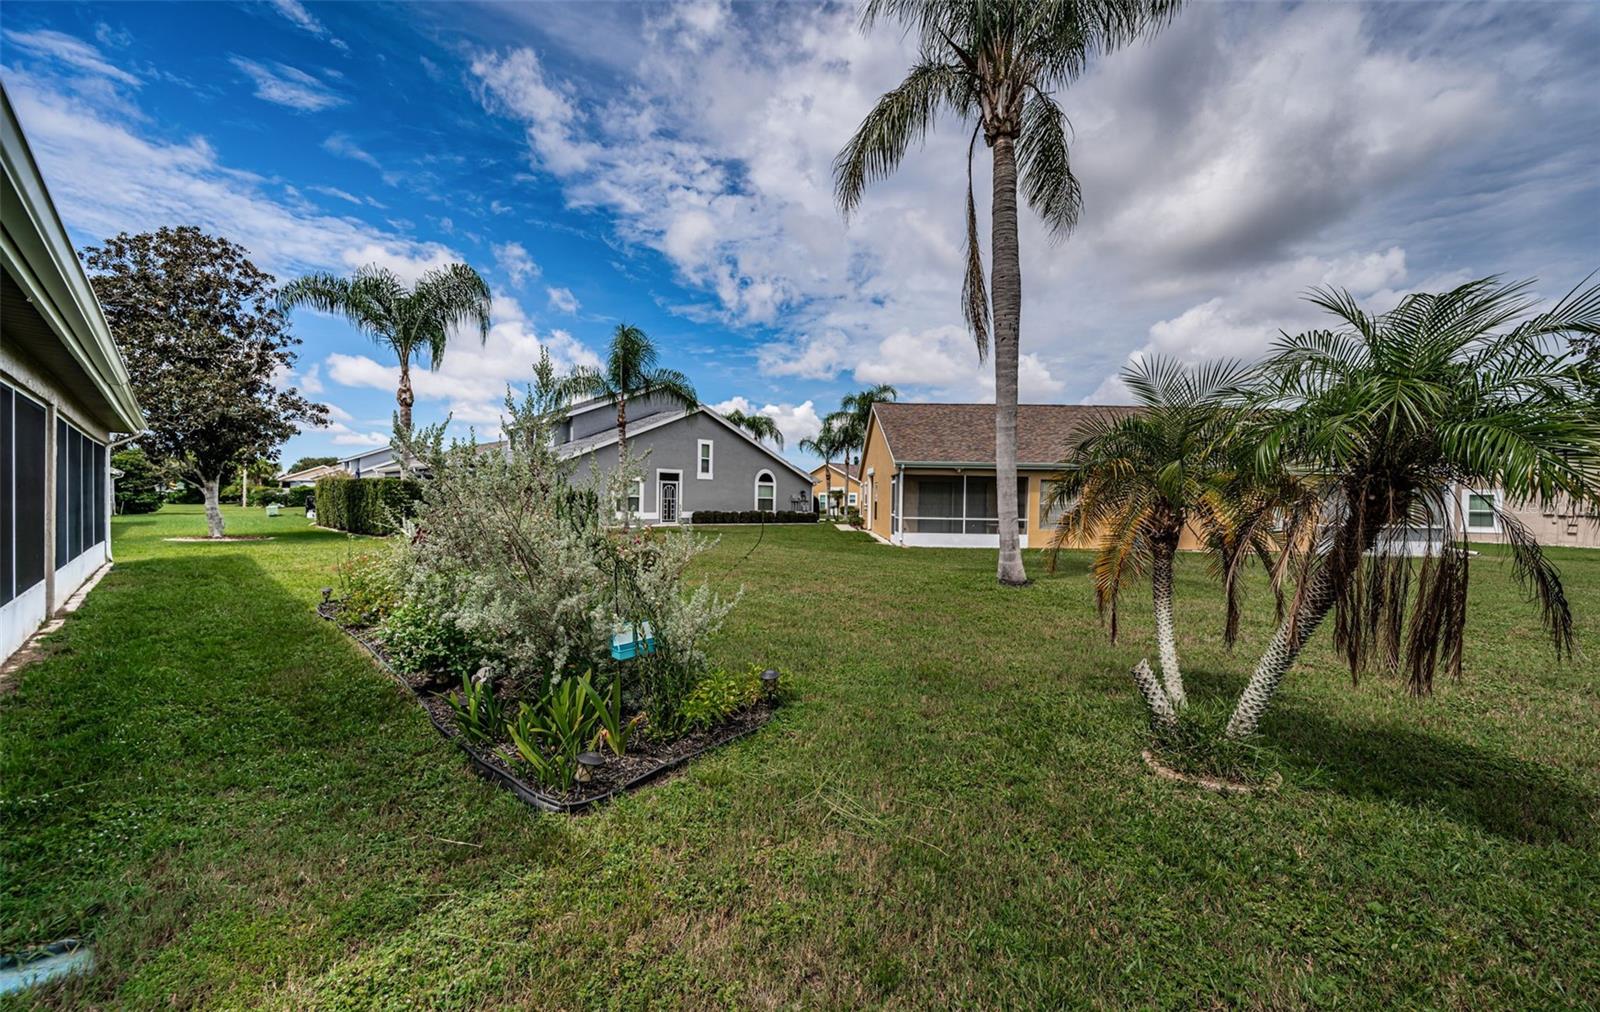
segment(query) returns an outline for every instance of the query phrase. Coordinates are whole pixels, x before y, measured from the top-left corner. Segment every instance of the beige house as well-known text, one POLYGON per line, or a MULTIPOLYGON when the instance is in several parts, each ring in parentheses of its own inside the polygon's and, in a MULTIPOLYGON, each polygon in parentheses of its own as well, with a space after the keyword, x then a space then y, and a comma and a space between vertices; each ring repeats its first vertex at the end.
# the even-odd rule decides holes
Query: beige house
POLYGON ((109 525, 112 470, 108 461, 121 437, 139 432, 146 426, 123 361, 95 295, 54 206, 4 90, 0 91, 0 205, 4 209, 0 234, 0 660, 7 658, 111 562, 109 525))
POLYGON ((813 507, 815 512, 841 515, 861 508, 861 465, 857 463, 848 465, 830 462, 818 466, 811 471, 813 507), (825 504, 831 483, 833 502, 830 506, 825 504))
POLYGON ((1462 488, 1455 490, 1469 541, 1491 543, 1505 543, 1506 535, 1494 510, 1496 506, 1524 525, 1543 547, 1561 547, 1600 548, 1600 504, 1579 502, 1563 497, 1550 506, 1542 507, 1537 503, 1520 503, 1509 500, 1499 489, 1473 490, 1462 488))

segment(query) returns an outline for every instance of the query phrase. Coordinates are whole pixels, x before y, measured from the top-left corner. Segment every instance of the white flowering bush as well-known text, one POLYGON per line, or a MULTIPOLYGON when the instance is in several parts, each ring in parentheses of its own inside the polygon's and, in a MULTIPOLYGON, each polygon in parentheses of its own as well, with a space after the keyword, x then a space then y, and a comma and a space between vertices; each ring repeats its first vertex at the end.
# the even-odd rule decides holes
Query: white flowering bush
POLYGON ((499 445, 479 448, 469 441, 444 445, 441 426, 412 437, 396 434, 427 475, 414 515, 405 522, 397 565, 402 598, 458 628, 473 644, 494 682, 515 696, 536 701, 560 680, 585 673, 617 670, 610 656, 611 635, 619 623, 650 622, 656 650, 626 664, 623 686, 649 710, 651 723, 666 733, 677 729, 679 705, 705 670, 705 644, 734 606, 704 587, 685 589, 685 571, 707 543, 683 532, 614 530, 615 507, 637 476, 637 468, 620 467, 603 488, 574 486, 570 466, 558 458, 550 442, 554 415, 538 386, 521 404, 507 397, 506 439, 499 445))

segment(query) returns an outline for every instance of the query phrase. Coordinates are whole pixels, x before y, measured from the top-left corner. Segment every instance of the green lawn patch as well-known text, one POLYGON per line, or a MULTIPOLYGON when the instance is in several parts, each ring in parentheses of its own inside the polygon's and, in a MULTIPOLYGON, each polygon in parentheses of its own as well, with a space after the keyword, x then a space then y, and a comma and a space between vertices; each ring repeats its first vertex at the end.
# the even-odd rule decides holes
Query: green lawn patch
MULTIPOLYGON (((1145 715, 1126 672, 1152 648, 1148 602, 1129 597, 1120 645, 1106 643, 1081 554, 1019 591, 994 586, 992 552, 895 549, 827 527, 720 528, 701 575, 745 597, 716 644, 715 663, 780 667, 790 699, 764 730, 582 818, 540 815, 477 777, 362 651, 312 612, 333 565, 371 542, 308 527, 302 517, 229 509, 228 533, 276 535, 273 540, 215 545, 163 541, 204 531, 198 506, 114 520, 116 567, 0 701, 0 950, 71 935, 94 942, 100 971, 45 995, 53 1005, 351 1007, 778 1005, 1585 1007, 1600 990, 1600 665, 1600 553, 1557 552, 1590 655, 1557 665, 1502 559, 1491 550, 1473 560, 1466 677, 1419 701, 1385 678, 1352 684, 1322 636, 1289 678, 1264 727, 1263 760, 1284 779, 1275 794, 1231 798, 1160 781, 1141 762, 1145 715)), ((1220 600, 1200 558, 1178 564, 1179 642, 1192 697, 1219 700, 1236 693, 1271 625, 1271 595, 1256 587, 1237 656, 1222 649, 1220 600)))

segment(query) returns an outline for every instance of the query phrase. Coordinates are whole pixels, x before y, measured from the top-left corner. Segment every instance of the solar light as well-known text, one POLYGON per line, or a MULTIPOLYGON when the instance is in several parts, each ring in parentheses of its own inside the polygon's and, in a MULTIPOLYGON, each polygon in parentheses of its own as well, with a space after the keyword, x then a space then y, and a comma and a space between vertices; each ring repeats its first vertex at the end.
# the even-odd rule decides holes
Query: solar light
POLYGON ((763 671, 760 676, 763 692, 769 698, 775 697, 778 686, 779 672, 775 669, 770 668, 763 671))
POLYGON ((322 587, 320 593, 324 604, 329 603, 333 589, 332 587, 322 587))
POLYGON ((579 754, 576 758, 577 763, 575 778, 578 783, 589 783, 593 778, 595 772, 605 765, 605 756, 597 752, 590 751, 579 754))

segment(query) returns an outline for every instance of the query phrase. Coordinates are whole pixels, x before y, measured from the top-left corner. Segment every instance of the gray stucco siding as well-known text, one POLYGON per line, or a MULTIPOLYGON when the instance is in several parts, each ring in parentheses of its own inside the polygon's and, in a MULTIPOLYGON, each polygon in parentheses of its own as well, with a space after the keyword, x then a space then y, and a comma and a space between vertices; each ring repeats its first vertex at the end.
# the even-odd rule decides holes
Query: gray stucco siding
MULTIPOLYGON (((641 514, 647 522, 660 518, 660 479, 663 471, 680 473, 680 514, 688 515, 700 510, 755 510, 756 480, 760 471, 770 472, 774 482, 774 510, 809 509, 811 490, 809 478, 797 474, 775 452, 755 444, 704 413, 695 413, 629 438, 631 455, 638 463, 645 479, 641 514), (712 475, 709 479, 696 476, 700 440, 712 442, 712 475)), ((617 465, 617 446, 612 443, 575 459, 574 483, 588 484, 598 467, 603 475, 612 473, 617 465)))

